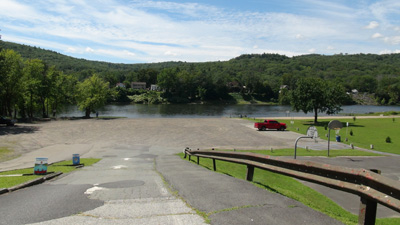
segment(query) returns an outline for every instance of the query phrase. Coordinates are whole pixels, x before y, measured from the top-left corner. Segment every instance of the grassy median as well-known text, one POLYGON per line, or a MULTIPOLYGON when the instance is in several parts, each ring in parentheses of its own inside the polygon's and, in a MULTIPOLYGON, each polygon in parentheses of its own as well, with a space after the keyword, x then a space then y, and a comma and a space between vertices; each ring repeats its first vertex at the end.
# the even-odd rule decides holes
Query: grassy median
MULTIPOLYGON (((44 175, 33 175, 33 166, 32 168, 15 170, 3 172, 0 172, 0 188, 9 188, 41 177, 44 175), (16 175, 14 176, 8 176, 10 175, 16 175)), ((64 161, 52 164, 47 167, 47 172, 57 172, 68 173, 76 170, 76 166, 72 166, 72 160, 64 161)), ((89 166, 100 161, 100 159, 88 158, 81 158, 80 163, 86 165, 84 166, 89 166)))
MULTIPOLYGON (((256 168, 254 174, 252 183, 257 186, 268 190, 274 192, 281 194, 298 201, 309 207, 310 207, 346 224, 358 224, 358 215, 355 215, 345 210, 336 203, 327 197, 309 187, 304 185, 300 182, 290 177, 262 170, 256 168)), ((243 165, 227 162, 217 160, 217 172, 245 180, 247 167, 243 165)), ((400 224, 400 218, 381 218, 377 220, 376 224, 387 225, 391 225, 400 224)), ((202 158, 200 161, 200 165, 213 171, 213 164, 211 159, 202 158)), ((193 157, 190 162, 197 163, 196 157, 193 157)), ((184 154, 180 153, 179 155, 183 158, 184 154)))

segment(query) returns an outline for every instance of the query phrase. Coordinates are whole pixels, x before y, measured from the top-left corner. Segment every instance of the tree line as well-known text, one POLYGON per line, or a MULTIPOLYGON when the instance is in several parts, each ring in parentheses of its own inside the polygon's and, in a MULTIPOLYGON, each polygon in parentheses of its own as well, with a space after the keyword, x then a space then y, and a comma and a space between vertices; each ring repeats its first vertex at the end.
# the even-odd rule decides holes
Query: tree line
MULTIPOLYGON (((117 64, 72 58, 58 53, 38 48, 0 41, 0 48, 17 50, 21 55, 13 57, 9 54, 6 58, 14 58, 19 66, 9 66, 6 62, 5 57, 6 53, 2 53, 1 85, 1 113, 9 115, 18 112, 29 117, 38 112, 43 116, 48 116, 61 105, 67 103, 77 104, 77 84, 83 82, 95 74, 103 82, 108 83, 110 88, 106 95, 107 101, 128 102, 163 103, 167 102, 178 103, 220 101, 231 103, 236 102, 230 93, 238 93, 245 99, 250 101, 257 100, 282 104, 292 104, 292 94, 304 79, 324 80, 341 87, 344 93, 356 90, 373 94, 378 104, 400 104, 400 54, 379 55, 369 54, 362 54, 352 55, 340 54, 331 56, 315 55, 308 55, 291 57, 275 54, 247 54, 225 61, 199 63, 177 62, 171 62, 144 64, 117 64), (146 82, 148 88, 152 84, 156 84, 161 88, 161 92, 138 91, 129 88, 131 82, 146 82), (15 71, 10 74, 20 74, 20 76, 4 75, 6 70, 15 71), (116 83, 123 83, 128 88, 115 88, 116 83), (16 86, 11 89, 10 82, 16 86)), ((345 103, 352 103, 348 96, 342 99, 345 103)))
POLYGON ((72 104, 77 103, 82 110, 86 112, 87 117, 91 111, 105 103, 105 99, 109 92, 108 84, 95 74, 81 82, 75 76, 64 74, 63 72, 56 70, 54 66, 50 66, 41 60, 37 59, 33 59, 23 60, 21 56, 13 50, 5 49, 0 51, 0 114, 16 118, 17 114, 21 118, 33 118, 38 116, 46 118, 54 114, 66 104, 72 104))

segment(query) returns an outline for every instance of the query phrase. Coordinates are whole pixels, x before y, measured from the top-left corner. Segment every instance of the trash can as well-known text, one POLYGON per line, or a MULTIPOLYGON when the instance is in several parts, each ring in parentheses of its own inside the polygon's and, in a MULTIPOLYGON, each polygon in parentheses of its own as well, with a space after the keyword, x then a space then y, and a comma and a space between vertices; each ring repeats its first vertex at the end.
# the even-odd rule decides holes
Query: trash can
POLYGON ((36 160, 34 168, 34 174, 36 175, 40 175, 47 174, 48 158, 36 158, 36 160))
POLYGON ((336 142, 341 142, 341 136, 340 135, 336 135, 336 142))
POLYGON ((73 165, 79 165, 80 163, 80 155, 78 154, 73 154, 72 161, 73 161, 73 165))

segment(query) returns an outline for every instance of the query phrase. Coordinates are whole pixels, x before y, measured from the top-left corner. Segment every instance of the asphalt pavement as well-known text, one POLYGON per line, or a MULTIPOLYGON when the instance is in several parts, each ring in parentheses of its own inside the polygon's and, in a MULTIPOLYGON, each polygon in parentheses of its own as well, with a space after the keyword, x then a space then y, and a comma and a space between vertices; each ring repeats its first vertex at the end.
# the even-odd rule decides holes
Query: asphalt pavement
MULTIPOLYGON (((18 150, 23 154, 20 158, 0 164, 0 170, 32 167, 35 157, 49 157, 49 162, 70 159, 73 153, 79 153, 85 158, 89 157, 102 158, 100 162, 36 186, 0 195, 0 224, 24 224, 29 223, 48 224, 205 224, 204 219, 196 213, 196 209, 210 215, 211 224, 341 224, 336 221, 297 202, 281 195, 258 188, 248 182, 213 172, 178 158, 175 154, 187 147, 205 149, 213 147, 221 149, 264 149, 284 147, 292 147, 299 134, 287 131, 283 132, 272 131, 260 132, 254 129, 249 121, 233 119, 214 118, 212 119, 133 119, 58 121, 17 127, 31 132, 17 132, 0 135, 0 145, 5 144, 18 150)), ((356 166, 371 169, 381 169, 384 176, 399 180, 399 157, 358 157, 336 158, 317 157, 309 158, 300 156, 298 160, 313 160, 350 167, 356 166)), ((334 192, 330 189, 313 187, 356 214, 358 199, 353 200, 351 205, 346 195, 334 192)), ((299 146, 308 146, 312 149, 324 148, 327 142, 321 140, 317 143, 313 140, 307 139, 299 142, 299 146)), ((340 143, 332 143, 332 149, 349 147, 340 143)))

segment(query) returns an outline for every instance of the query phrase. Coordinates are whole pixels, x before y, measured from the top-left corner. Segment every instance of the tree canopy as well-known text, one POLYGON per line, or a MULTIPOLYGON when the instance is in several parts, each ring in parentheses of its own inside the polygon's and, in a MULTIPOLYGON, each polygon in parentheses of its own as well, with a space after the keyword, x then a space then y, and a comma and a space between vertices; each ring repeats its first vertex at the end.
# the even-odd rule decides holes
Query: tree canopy
POLYGON ((105 105, 107 97, 109 90, 109 84, 100 78, 98 75, 94 74, 94 75, 81 82, 77 84, 76 94, 76 98, 79 109, 85 112, 85 117, 88 118, 90 117, 90 113, 95 112, 99 108, 105 105))
POLYGON ((323 80, 319 78, 304 78, 298 80, 296 84, 296 88, 290 92, 290 102, 294 110, 299 111, 303 111, 304 113, 313 112, 314 114, 314 123, 318 123, 318 112, 325 112, 328 114, 333 114, 338 112, 341 110, 341 106, 344 102, 347 97, 343 87, 340 85, 332 82, 328 82, 323 80))

